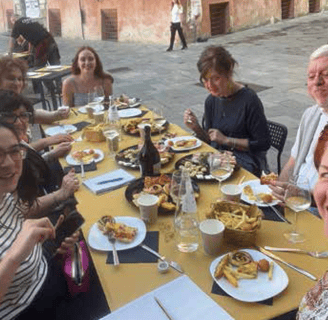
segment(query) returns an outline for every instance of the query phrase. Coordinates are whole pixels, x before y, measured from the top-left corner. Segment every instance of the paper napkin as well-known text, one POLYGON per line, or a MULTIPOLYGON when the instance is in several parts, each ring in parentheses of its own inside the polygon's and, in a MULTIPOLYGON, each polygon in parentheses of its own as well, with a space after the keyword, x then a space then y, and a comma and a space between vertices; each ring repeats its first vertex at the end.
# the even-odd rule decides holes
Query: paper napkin
POLYGON ((84 181, 83 184, 91 191, 96 194, 98 194, 106 192, 117 189, 127 184, 136 179, 134 176, 122 169, 118 169, 92 178, 84 181))

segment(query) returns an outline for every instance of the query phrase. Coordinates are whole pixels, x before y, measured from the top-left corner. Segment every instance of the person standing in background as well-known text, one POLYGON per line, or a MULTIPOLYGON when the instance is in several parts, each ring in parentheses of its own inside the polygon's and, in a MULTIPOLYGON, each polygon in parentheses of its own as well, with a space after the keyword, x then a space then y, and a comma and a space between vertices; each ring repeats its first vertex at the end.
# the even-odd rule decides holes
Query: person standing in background
POLYGON ((173 2, 172 0, 171 15, 171 32, 170 45, 168 49, 165 51, 172 51, 173 49, 176 31, 178 31, 179 36, 182 43, 182 47, 181 50, 188 49, 187 44, 181 26, 181 19, 180 17, 183 12, 183 8, 180 2, 180 0, 174 0, 173 2))

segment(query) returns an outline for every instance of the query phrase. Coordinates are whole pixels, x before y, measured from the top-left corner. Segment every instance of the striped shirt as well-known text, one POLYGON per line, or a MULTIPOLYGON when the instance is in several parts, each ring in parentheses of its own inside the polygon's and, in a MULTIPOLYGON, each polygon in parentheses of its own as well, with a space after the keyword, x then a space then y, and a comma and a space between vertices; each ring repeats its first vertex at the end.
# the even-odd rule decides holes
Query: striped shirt
MULTIPOLYGON (((0 319, 12 319, 29 306, 38 292, 41 288, 46 278, 48 268, 46 260, 42 253, 42 248, 41 244, 37 244, 34 248, 26 260, 21 263, 16 272, 12 282, 0 305, 0 319)), ((0 262, 14 242, 22 228, 22 225, 25 219, 20 208, 17 206, 17 202, 11 194, 7 194, 0 204, 0 262)))

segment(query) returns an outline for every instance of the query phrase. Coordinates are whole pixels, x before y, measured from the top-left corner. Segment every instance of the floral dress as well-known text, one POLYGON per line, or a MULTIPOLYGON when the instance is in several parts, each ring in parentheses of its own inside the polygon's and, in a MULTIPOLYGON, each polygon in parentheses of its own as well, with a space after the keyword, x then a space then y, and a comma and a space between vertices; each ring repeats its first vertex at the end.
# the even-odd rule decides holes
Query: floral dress
POLYGON ((307 293, 303 298, 300 304, 298 313, 296 319, 299 320, 324 320, 328 319, 328 271, 326 271, 322 278, 318 281, 316 285, 309 291, 307 293))

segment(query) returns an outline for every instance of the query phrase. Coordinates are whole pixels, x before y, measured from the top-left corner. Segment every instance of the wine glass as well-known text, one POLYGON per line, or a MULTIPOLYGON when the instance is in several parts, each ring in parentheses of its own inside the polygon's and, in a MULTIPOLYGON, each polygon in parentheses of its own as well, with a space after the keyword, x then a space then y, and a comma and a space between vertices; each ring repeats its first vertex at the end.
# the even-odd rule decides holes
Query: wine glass
POLYGON ((221 190, 221 183, 228 178, 229 178, 233 170, 228 157, 225 153, 221 151, 221 152, 214 153, 209 156, 209 163, 211 175, 217 180, 219 181, 219 190, 221 190))
POLYGON ((158 129, 160 138, 161 138, 161 134, 163 129, 163 125, 167 122, 166 121, 163 115, 163 108, 162 106, 158 106, 154 108, 155 115, 154 118, 154 122, 156 126, 158 129))
POLYGON ((104 90, 102 86, 98 86, 96 87, 95 88, 95 92, 94 101, 97 102, 103 102, 104 98, 104 90))
POLYGON ((177 171, 174 171, 171 178, 170 187, 170 195, 174 203, 178 206, 181 201, 182 197, 186 194, 186 174, 184 171, 180 170, 175 170, 177 171))
POLYGON ((293 179, 288 185, 286 189, 284 199, 286 206, 290 208, 295 214, 295 220, 292 231, 284 233, 285 238, 290 242, 295 243, 304 242, 305 240, 304 236, 298 232, 297 227, 297 220, 299 212, 303 211, 309 208, 311 204, 311 195, 309 189, 309 184, 307 179, 304 179, 303 182, 296 184, 296 179, 293 179))

